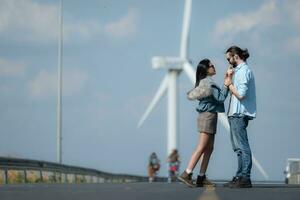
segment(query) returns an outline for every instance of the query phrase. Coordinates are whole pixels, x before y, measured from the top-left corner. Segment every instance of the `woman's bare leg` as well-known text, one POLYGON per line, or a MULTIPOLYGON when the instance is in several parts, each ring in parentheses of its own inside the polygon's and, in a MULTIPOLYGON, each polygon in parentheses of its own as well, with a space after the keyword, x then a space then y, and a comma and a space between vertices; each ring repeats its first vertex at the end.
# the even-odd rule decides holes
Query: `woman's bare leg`
POLYGON ((199 138, 199 140, 196 149, 193 153, 190 159, 187 169, 191 171, 193 171, 193 170, 198 162, 201 156, 204 152, 206 149, 209 142, 210 136, 210 135, 204 133, 200 133, 199 138))
POLYGON ((211 154, 212 154, 214 146, 214 143, 215 135, 206 134, 209 135, 208 143, 205 149, 203 157, 201 164, 200 171, 201 174, 205 174, 205 173, 207 169, 211 154))

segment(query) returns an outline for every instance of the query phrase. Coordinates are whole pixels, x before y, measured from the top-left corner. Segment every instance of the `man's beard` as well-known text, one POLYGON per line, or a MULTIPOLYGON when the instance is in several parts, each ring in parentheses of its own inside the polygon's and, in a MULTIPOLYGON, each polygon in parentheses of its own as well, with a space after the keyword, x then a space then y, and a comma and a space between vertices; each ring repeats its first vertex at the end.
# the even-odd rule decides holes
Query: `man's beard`
POLYGON ((231 64, 233 68, 237 67, 237 63, 235 62, 231 63, 231 64))

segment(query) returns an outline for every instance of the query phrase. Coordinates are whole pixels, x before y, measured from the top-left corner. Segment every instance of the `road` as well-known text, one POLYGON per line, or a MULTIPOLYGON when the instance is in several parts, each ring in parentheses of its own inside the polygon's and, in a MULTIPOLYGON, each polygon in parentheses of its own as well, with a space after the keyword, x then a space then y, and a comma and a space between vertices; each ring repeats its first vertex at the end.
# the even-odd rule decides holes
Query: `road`
POLYGON ((100 184, 44 184, 8 185, 0 185, 0 200, 81 200, 130 200, 134 199, 149 200, 167 200, 165 199, 177 200, 238 200, 300 200, 300 186, 292 186, 273 184, 265 184, 263 185, 255 184, 253 188, 247 189, 236 189, 224 188, 220 183, 214 188, 189 188, 180 183, 125 183, 121 184, 117 183, 104 183, 100 184))

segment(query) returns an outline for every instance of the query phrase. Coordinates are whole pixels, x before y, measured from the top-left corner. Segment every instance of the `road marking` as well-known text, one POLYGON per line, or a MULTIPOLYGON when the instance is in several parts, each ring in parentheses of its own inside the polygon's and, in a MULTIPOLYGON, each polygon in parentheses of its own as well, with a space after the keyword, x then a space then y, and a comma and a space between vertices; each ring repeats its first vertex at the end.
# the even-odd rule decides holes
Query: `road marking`
POLYGON ((198 200, 219 200, 219 198, 215 191, 215 187, 204 187, 204 190, 200 197, 199 196, 198 200))

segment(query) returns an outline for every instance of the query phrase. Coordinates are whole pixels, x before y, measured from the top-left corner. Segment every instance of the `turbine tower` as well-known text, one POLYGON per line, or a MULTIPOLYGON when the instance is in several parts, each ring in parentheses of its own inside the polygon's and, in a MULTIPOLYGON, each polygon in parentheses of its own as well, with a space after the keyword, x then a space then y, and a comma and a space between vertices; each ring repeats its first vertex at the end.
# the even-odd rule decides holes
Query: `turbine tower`
MULTIPOLYGON (((194 86, 195 82, 195 71, 189 61, 188 56, 189 33, 190 29, 190 24, 192 4, 192 0, 185 0, 182 31, 180 47, 180 53, 179 57, 166 57, 156 56, 152 58, 152 67, 155 69, 166 69, 167 73, 164 78, 159 87, 154 97, 139 122, 137 127, 140 127, 144 122, 153 110, 166 91, 168 91, 167 126, 167 156, 171 153, 173 149, 177 149, 178 142, 177 121, 177 80, 179 76, 182 71, 186 74, 194 86)), ((225 128, 229 134, 230 129, 227 117, 224 113, 218 113, 218 118, 221 123, 225 128)), ((254 164, 267 181, 269 177, 263 168, 260 164, 255 158, 252 153, 252 159, 254 164)))

